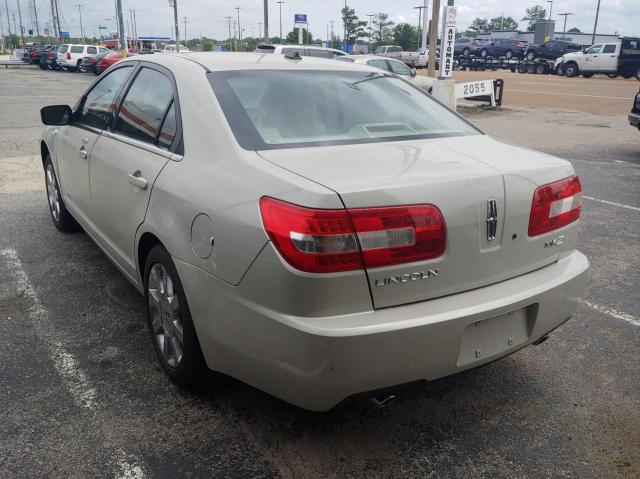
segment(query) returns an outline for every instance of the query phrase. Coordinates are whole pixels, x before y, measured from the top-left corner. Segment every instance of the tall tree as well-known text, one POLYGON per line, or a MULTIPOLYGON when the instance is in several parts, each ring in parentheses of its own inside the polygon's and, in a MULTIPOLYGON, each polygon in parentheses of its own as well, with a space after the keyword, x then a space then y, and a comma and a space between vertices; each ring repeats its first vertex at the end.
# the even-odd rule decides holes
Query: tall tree
POLYGON ((346 6, 341 10, 343 23, 345 25, 346 35, 346 41, 351 44, 355 44, 357 40, 367 36, 365 28, 367 26, 367 22, 359 20, 358 16, 356 15, 355 10, 346 6))
POLYGON ((521 20, 529 22, 527 29, 529 31, 535 31, 535 24, 542 21, 546 20, 546 9, 539 5, 535 5, 525 10, 526 15, 521 20))
MULTIPOLYGON (((299 35, 298 28, 294 28, 291 32, 288 33, 285 42, 289 44, 298 44, 299 35)), ((307 29, 303 29, 303 44, 312 43, 313 41, 313 36, 307 29)))
POLYGON ((469 30, 476 32, 485 32, 489 31, 489 21, 485 18, 477 17, 475 18, 474 18, 469 27, 469 30))
POLYGON ((493 31, 504 30, 516 30, 518 26, 518 22, 513 18, 509 16, 508 17, 504 17, 496 17, 491 19, 489 23, 489 30, 493 31))
POLYGON ((373 18, 373 30, 372 35, 374 43, 383 44, 387 42, 392 33, 391 27, 394 25, 394 21, 389 20, 389 15, 385 13, 377 13, 373 18))
POLYGON ((393 40, 394 44, 402 47, 404 51, 409 51, 414 49, 417 40, 418 30, 417 28, 407 23, 398 23, 393 29, 393 40))

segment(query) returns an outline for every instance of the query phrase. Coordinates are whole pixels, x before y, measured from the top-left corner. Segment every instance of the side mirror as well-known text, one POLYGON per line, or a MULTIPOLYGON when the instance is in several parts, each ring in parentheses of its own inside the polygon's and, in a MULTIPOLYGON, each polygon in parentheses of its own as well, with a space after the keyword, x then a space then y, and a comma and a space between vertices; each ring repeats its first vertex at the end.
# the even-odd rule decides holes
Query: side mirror
POLYGON ((67 105, 53 105, 44 107, 40 110, 42 123, 46 125, 65 125, 69 123, 71 118, 72 112, 71 108, 67 105))
POLYGON ((414 77, 417 75, 417 72, 415 68, 412 68, 411 71, 411 76, 414 77))

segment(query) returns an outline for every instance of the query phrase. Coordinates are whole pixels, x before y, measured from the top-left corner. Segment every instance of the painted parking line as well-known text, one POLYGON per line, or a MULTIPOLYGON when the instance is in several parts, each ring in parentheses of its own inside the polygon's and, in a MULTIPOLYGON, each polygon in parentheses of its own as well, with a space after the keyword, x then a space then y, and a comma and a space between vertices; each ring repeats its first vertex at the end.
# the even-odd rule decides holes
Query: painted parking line
POLYGON ((20 291, 30 300, 29 315, 39 340, 45 343, 55 368, 62 381, 71 395, 76 406, 85 409, 94 409, 96 402, 96 389, 89 381, 86 374, 80 367, 76 358, 65 349, 60 340, 56 338, 55 329, 50 325, 48 311, 43 307, 37 294, 31 285, 27 275, 15 250, 11 249, 0 250, 0 257, 4 258, 5 263, 9 267, 10 273, 15 280, 20 291))
POLYGON ((605 204, 618 207, 635 211, 640 211, 640 207, 637 207, 629 205, 614 202, 597 198, 584 195, 582 197, 585 199, 605 204))
POLYGON ((580 303, 594 310, 616 319, 622 320, 631 324, 635 326, 640 327, 640 318, 637 318, 630 314, 618 311, 614 309, 608 307, 593 303, 585 299, 581 299, 580 303))
MULTIPOLYGON (((14 280, 20 293, 26 297, 30 303, 28 313, 37 337, 46 347, 57 373, 71 396, 75 405, 80 409, 97 410, 97 390, 91 383, 85 371, 81 368, 77 359, 69 352, 65 348, 57 330, 49 320, 49 312, 42 304, 37 293, 31 284, 29 278, 17 253, 14 249, 0 250, 0 258, 8 268, 8 273, 14 280)), ((144 479, 146 475, 138 460, 119 448, 117 462, 117 477, 124 479, 144 479)))
POLYGON ((541 91, 519 90, 509 88, 505 91, 510 92, 527 93, 532 94, 553 95, 570 96, 579 97, 600 98, 622 100, 629 101, 634 99, 634 97, 625 97, 607 96, 603 96, 586 94, 564 93, 560 93, 541 91))

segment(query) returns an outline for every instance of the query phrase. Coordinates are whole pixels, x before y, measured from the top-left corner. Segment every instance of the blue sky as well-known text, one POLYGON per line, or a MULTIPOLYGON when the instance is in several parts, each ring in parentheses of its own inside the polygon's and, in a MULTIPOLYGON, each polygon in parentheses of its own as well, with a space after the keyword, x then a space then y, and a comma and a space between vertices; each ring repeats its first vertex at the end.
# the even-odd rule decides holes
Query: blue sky
MULTIPOLYGON (((235 7, 241 7, 240 20, 245 36, 258 35, 262 14, 263 0, 178 0, 181 37, 184 28, 183 17, 187 17, 187 35, 191 37, 203 35, 221 39, 228 37, 228 26, 226 16, 238 17, 235 7)), ((305 13, 309 15, 310 28, 315 37, 326 38, 328 24, 333 19, 336 35, 342 30, 339 12, 345 1, 333 0, 286 0, 282 6, 283 30, 285 34, 293 27, 293 13, 305 13)), ((69 30, 73 36, 79 36, 80 28, 78 8, 74 5, 82 4, 82 15, 86 34, 91 37, 101 24, 115 30, 114 11, 114 0, 59 0, 63 29, 69 30)), ((599 33, 617 33, 625 35, 640 35, 640 0, 602 0, 598 29, 599 33)), ((139 35, 169 36, 172 27, 173 13, 167 0, 123 0, 124 13, 128 15, 129 9, 135 9, 139 35)), ((537 3, 547 8, 549 3, 527 0, 457 0, 459 28, 464 29, 475 16, 494 17, 502 15, 511 16, 520 21, 526 8, 537 3)), ((412 7, 423 4, 423 0, 347 0, 350 5, 362 19, 367 19, 366 15, 379 12, 387 12, 396 23, 404 21, 417 25, 418 21, 417 11, 412 7)), ((562 19, 555 14, 566 12, 574 13, 568 20, 567 28, 577 27, 586 32, 592 32, 597 0, 555 0, 553 6, 553 16, 557 23, 558 30, 562 28, 562 19)), ((32 0, 4 0, 0 0, 3 31, 7 33, 7 23, 5 5, 7 1, 10 13, 18 18, 17 1, 21 4, 23 22, 26 26, 32 24, 32 0)), ((270 32, 272 36, 279 33, 279 6, 276 0, 270 0, 270 32)), ((50 0, 35 0, 41 27, 48 21, 50 0)), ((520 28, 526 28, 525 22, 520 22, 520 28)))

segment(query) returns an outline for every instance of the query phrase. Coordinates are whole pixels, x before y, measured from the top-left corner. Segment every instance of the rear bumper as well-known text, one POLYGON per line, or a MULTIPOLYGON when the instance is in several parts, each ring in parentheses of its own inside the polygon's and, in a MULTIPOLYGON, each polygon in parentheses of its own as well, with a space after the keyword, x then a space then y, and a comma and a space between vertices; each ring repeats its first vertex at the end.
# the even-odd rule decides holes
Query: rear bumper
POLYGON ((511 353, 540 339, 567 320, 575 311, 578 298, 583 292, 589 263, 585 256, 575 251, 552 265, 513 279, 471 291, 414 304, 341 316, 306 318, 278 314, 259 305, 242 300, 232 290, 202 270, 176 260, 176 265, 185 289, 202 349, 209 367, 230 375, 284 400, 307 409, 325 411, 351 395, 421 380, 432 380, 484 364, 511 353), (507 316, 512 312, 527 326, 515 341, 490 328, 480 341, 469 329, 485 319, 507 316), (484 351, 491 351, 470 359, 468 351, 477 351, 475 340, 484 342, 484 351))
POLYGON ((630 113, 629 116, 629 121, 630 125, 635 126, 636 128, 640 129, 640 113, 630 113))

